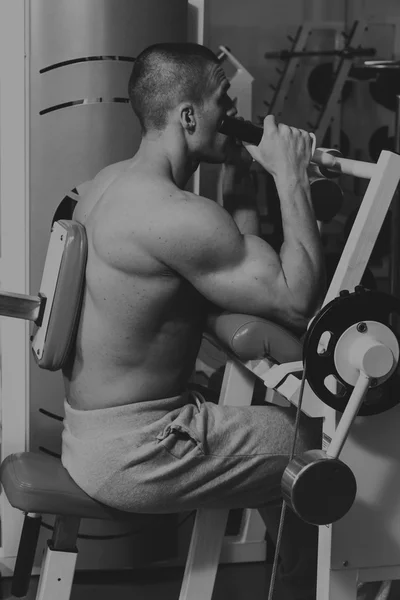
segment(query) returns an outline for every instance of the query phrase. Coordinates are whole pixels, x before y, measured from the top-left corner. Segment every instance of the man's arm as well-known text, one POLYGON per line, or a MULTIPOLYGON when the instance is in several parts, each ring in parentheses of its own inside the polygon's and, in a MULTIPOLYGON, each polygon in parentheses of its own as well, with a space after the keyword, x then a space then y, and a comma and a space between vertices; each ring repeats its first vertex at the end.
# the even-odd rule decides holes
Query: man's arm
MULTIPOLYGON (((282 173, 275 177, 275 182, 280 199, 283 233, 283 241, 279 254, 283 270, 288 281, 292 281, 304 274, 304 282, 306 286, 309 281, 311 286, 310 297, 316 292, 315 283, 307 278, 310 271, 318 274, 318 293, 315 298, 313 311, 310 317, 314 316, 319 309, 326 291, 325 261, 323 257, 322 243, 312 203, 308 178, 307 174, 294 177, 290 174, 282 173)), ((308 300, 306 292, 303 296, 306 306, 308 306, 308 300)), ((289 286, 292 293, 296 293, 296 289, 289 286)))
POLYGON ((326 289, 325 263, 320 235, 312 203, 307 170, 311 157, 312 140, 309 133, 283 124, 277 125, 273 116, 269 114, 264 121, 264 135, 258 147, 246 145, 248 152, 273 176, 280 201, 283 233, 283 242, 279 252, 283 271, 288 282, 288 287, 293 294, 299 291, 289 283, 304 274, 304 286, 301 286, 305 293, 301 295, 305 302, 305 306, 309 305, 305 285, 310 284, 310 296, 314 296, 316 283, 320 290, 315 303, 314 314, 320 308, 326 289), (319 276, 314 281, 307 276, 312 271, 319 276), (308 261, 312 269, 303 268, 308 261))
POLYGON ((307 170, 311 155, 311 142, 309 133, 282 125, 276 125, 274 118, 270 115, 264 121, 264 135, 260 144, 254 151, 257 159, 275 179, 281 205, 284 235, 284 242, 278 255, 263 239, 253 235, 243 235, 227 212, 214 202, 188 193, 183 193, 163 204, 164 210, 157 215, 156 226, 152 226, 151 236, 143 241, 151 252, 162 262, 182 275, 207 299, 221 308, 233 312, 252 314, 279 322, 296 329, 304 329, 318 308, 324 286, 324 264, 321 241, 311 201, 307 170))
POLYGON ((279 255, 262 239, 253 235, 242 235, 230 215, 215 202, 186 192, 164 204, 164 209, 157 214, 157 220, 152 223, 151 235, 143 237, 143 243, 152 255, 185 278, 209 301, 224 310, 236 313, 250 314, 273 320, 296 330, 304 330, 313 312, 318 290, 317 282, 319 278, 318 265, 309 260, 303 261, 303 256, 296 253, 292 258, 297 265, 290 278, 286 277, 279 255))

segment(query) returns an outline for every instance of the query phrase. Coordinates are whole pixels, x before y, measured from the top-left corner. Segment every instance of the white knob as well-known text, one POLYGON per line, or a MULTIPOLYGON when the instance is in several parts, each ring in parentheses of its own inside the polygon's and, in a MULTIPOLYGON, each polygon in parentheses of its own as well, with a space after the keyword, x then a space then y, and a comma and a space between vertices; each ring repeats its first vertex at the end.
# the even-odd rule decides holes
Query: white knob
POLYGON ((368 335, 362 335, 352 344, 349 350, 349 360, 354 367, 365 373, 368 377, 375 378, 385 377, 391 370, 394 363, 394 357, 390 348, 368 335))

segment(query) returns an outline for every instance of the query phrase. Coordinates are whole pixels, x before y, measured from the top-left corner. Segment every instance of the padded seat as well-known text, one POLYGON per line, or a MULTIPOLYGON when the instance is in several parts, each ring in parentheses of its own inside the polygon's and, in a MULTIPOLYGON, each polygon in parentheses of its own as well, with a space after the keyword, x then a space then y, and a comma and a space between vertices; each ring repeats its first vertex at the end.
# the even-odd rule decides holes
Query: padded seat
POLYGON ((158 521, 165 523, 165 515, 155 515, 124 512, 106 506, 87 495, 72 479, 59 459, 44 454, 33 452, 23 452, 10 455, 3 462, 0 469, 0 477, 6 495, 11 505, 25 513, 35 513, 98 519, 117 520, 127 520, 140 519, 140 526, 157 526, 158 521))
POLYGON ((303 345, 300 339, 288 330, 283 327, 265 319, 245 314, 235 314, 224 312, 210 315, 207 322, 207 336, 211 342, 215 342, 218 348, 226 349, 231 352, 241 361, 245 362, 251 360, 261 359, 268 356, 278 363, 283 363, 302 360, 303 345))

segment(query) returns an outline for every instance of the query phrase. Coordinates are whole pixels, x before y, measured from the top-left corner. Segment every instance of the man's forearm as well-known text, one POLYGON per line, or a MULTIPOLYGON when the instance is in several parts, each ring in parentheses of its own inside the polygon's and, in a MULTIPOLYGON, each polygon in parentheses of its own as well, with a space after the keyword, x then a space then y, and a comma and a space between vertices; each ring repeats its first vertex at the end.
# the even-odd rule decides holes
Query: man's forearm
POLYGON ((224 165, 223 182, 223 206, 231 215, 242 234, 260 235, 260 230, 259 215, 256 198, 256 192, 252 176, 248 169, 243 170, 233 165, 224 165))
POLYGON ((281 209, 284 240, 279 253, 283 272, 290 292, 296 305, 303 314, 311 317, 319 307, 325 293, 326 285, 323 253, 321 239, 311 200, 310 190, 306 173, 303 178, 291 175, 277 176, 275 181, 281 203, 281 209))

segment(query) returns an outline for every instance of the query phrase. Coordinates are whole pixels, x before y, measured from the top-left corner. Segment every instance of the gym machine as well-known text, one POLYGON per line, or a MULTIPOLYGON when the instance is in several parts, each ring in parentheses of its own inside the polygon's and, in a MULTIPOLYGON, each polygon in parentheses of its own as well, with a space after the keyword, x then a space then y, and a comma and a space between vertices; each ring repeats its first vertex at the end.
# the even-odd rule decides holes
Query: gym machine
MULTIPOLYGON (((367 82, 370 94, 375 102, 386 109, 388 124, 377 129, 371 136, 367 145, 369 155, 373 162, 377 160, 382 150, 388 150, 400 153, 400 95, 400 61, 395 59, 386 60, 367 60, 351 68, 349 76, 354 86, 359 82, 367 82)), ((399 198, 397 191, 379 236, 378 243, 374 250, 374 261, 388 257, 388 271, 387 275, 389 292, 397 298, 400 294, 398 266, 400 246, 399 239, 399 198)), ((349 222, 345 227, 349 232, 356 211, 348 216, 349 222)))
MULTIPOLYGON (((358 284, 400 177, 400 156, 383 150, 377 164, 344 159, 323 149, 316 149, 312 161, 321 168, 367 178, 369 185, 357 218, 321 310, 313 318, 303 342, 282 328, 262 319, 244 315, 223 314, 209 323, 209 336, 220 343, 228 356, 219 402, 231 405, 247 405, 251 403, 255 381, 259 380, 276 393, 278 404, 285 400, 312 417, 323 417, 324 445, 301 456, 293 456, 282 478, 284 508, 288 505, 303 519, 319 527, 318 600, 355 600, 358 582, 400 578, 400 551, 395 552, 391 538, 398 539, 399 483, 394 475, 398 469, 398 423, 400 416, 397 398, 399 345, 389 320, 400 311, 399 301, 388 295, 362 289, 358 284), (390 496, 387 492, 388 476, 392 487, 390 496), (301 381, 295 376, 302 372, 301 381)), ((1 479, 5 493, 12 505, 27 513, 16 568, 19 585, 29 577, 42 514, 57 514, 53 538, 46 551, 39 584, 37 600, 53 600, 55 593, 62 600, 69 598, 77 554, 75 544, 81 517, 127 519, 120 511, 113 511, 90 499, 75 485, 57 459, 34 452, 10 454, 1 466, 1 479)), ((53 371, 61 368, 70 347, 78 318, 86 260, 85 228, 72 221, 55 222, 50 241, 39 294, 32 296, 1 292, 1 313, 5 316, 31 321, 35 324, 32 346, 33 357, 41 368, 53 371)), ((211 600, 229 509, 198 509, 179 600, 211 600)), ((223 128, 232 132, 241 121, 226 119, 223 128)), ((256 129, 245 123, 252 132, 254 145, 256 129)))
MULTIPOLYGON (((391 410, 355 420, 340 455, 343 460, 351 469, 357 481, 358 494, 350 511, 340 520, 332 524, 320 526, 320 539, 319 600, 354 599, 355 581, 362 581, 399 578, 398 540, 400 539, 398 511, 398 409, 394 406, 391 410)), ((342 289, 354 290, 364 266, 363 257, 370 252, 374 236, 382 222, 380 215, 385 212, 400 172, 398 157, 389 152, 383 152, 377 164, 364 163, 363 171, 370 182, 363 204, 330 289, 335 281, 331 296, 326 301, 334 300, 342 289)), ((24 208, 15 200, 24 197, 24 181, 22 177, 11 184, 13 226, 5 210, 2 215, 3 223, 7 217, 9 232, 2 236, 2 244, 13 261, 11 270, 3 273, 3 279, 8 285, 14 275, 17 284, 8 288, 21 291, 21 296, 26 296, 25 280, 17 279, 20 263, 20 250, 25 248, 24 230, 16 218, 24 208), (16 242, 18 253, 14 253, 10 241, 16 242)), ((243 366, 258 367, 265 373, 268 365, 263 343, 259 361, 242 354, 240 363, 229 361, 226 371, 223 391, 230 402, 248 400, 255 378, 263 379, 243 366)), ((310 387, 306 382, 302 408, 313 415, 325 417, 324 434, 327 447, 334 435, 338 418, 337 411, 319 401, 310 387)), ((3 319, 2 334, 12 331, 13 344, 4 347, 7 351, 2 358, 5 371, 20 360, 19 351, 27 346, 25 320, 3 319)), ((10 413, 22 410, 18 395, 24 398, 25 375, 21 370, 20 375, 3 387, 3 394, 7 394, 7 405, 3 405, 3 425, 11 424, 10 413)), ((18 452, 25 443, 28 428, 20 418, 23 428, 5 428, 3 450, 8 453, 18 452)), ((277 383, 277 400, 298 402, 299 391, 298 380, 291 372, 277 383)), ((14 517, 17 512, 7 504, 4 493, 1 498, 8 511, 3 511, 3 540, 9 541, 19 533, 14 517)), ((202 532, 210 536, 205 538, 208 556, 216 521, 218 525, 218 534, 223 536, 224 530, 220 525, 222 514, 214 515, 214 527, 202 528, 200 514, 197 521, 197 536, 202 532)), ((21 165, 25 160, 15 161, 15 156, 22 158, 13 148, 8 148, 8 164, 2 174, 2 191, 13 170, 11 160, 21 165)), ((211 556, 203 559, 199 582, 207 595, 204 579, 216 567, 211 556)), ((281 354, 279 363, 302 361, 302 345, 297 341, 296 351, 290 356, 281 354)), ((24 88, 19 77, 12 101, 17 103, 24 98, 24 88)), ((23 120, 20 126, 13 124, 12 131, 14 137, 24 139, 23 120)), ((60 558, 64 573, 71 562, 67 549, 60 558)), ((58 530, 59 541, 66 541, 65 531, 61 526, 58 530)), ((259 332, 263 324, 254 319, 253 331, 259 332)), ((192 563, 196 545, 196 537, 194 537, 191 553, 192 563)), ((320 158, 333 166, 332 159, 325 156, 320 158)), ((279 365, 270 360, 276 375, 279 365)), ((8 130, 4 126, 2 138, 7 139, 8 130)), ((271 340, 276 328, 269 328, 271 340)), ((209 515, 203 515, 206 524, 210 522, 209 515)), ((25 318, 36 314, 31 311, 25 313, 25 318)), ((24 38, 20 31, 16 42, 24 38)), ((3 266, 8 259, 6 255, 2 258, 3 266)), ((341 170, 342 166, 337 162, 335 169, 341 170)), ((237 336, 229 339, 237 344, 237 336)), ((12 46, 18 55, 19 46, 12 46)), ((63 598, 58 587, 58 599, 63 598)), ((60 489, 65 480, 59 480, 60 489)))
MULTIPOLYGON (((318 586, 318 599, 356 598, 357 582, 400 578, 400 555, 393 540, 399 540, 400 532, 398 521, 400 490, 395 473, 398 467, 397 428, 400 417, 398 402, 398 340, 390 325, 399 312, 399 300, 392 296, 365 290, 358 285, 399 182, 400 176, 400 156, 384 150, 376 164, 342 158, 335 152, 317 149, 312 160, 321 168, 369 180, 362 203, 321 309, 311 322, 304 341, 302 360, 277 365, 267 359, 243 362, 248 370, 277 392, 279 401, 285 400, 301 408, 309 416, 324 417, 324 459, 319 466, 314 454, 295 466, 285 477, 287 489, 284 493, 289 503, 296 505, 296 484, 301 497, 301 487, 314 468, 318 471, 329 455, 338 458, 339 454, 355 475, 358 491, 352 509, 339 520, 320 526, 318 586), (293 375, 303 371, 304 385, 293 375), (368 371, 373 364, 377 371, 368 371)), ((248 144, 258 145, 262 129, 227 118, 221 129, 227 133, 234 134, 248 144)), ((347 480, 350 498, 353 484, 350 476, 347 480)), ((245 379, 245 374, 236 372, 235 377, 245 379)), ((321 495, 320 511, 324 502, 321 495)))

